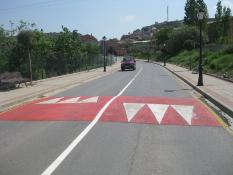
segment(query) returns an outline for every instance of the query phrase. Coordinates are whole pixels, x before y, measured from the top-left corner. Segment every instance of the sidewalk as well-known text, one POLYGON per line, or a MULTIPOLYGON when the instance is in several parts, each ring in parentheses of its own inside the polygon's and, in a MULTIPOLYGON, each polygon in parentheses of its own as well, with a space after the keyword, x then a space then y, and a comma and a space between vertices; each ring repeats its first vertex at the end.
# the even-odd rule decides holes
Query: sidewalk
MULTIPOLYGON (((209 100, 216 105, 222 110, 232 117, 233 117, 233 83, 229 82, 207 75, 203 75, 203 78, 204 86, 201 87, 197 86, 198 76, 198 74, 192 74, 192 72, 185 68, 180 67, 172 64, 167 63, 166 68, 167 69, 179 77, 191 86, 209 100)), ((155 63, 162 66, 164 64, 160 63, 155 63)))
POLYGON ((32 99, 41 97, 45 95, 51 95, 80 84, 99 78, 107 75, 120 69, 120 64, 118 61, 116 64, 107 67, 107 72, 103 72, 103 67, 99 68, 88 71, 86 71, 70 74, 50 78, 36 81, 33 81, 33 86, 23 87, 17 89, 6 91, 0 91, 0 112, 3 111, 12 106, 32 99))

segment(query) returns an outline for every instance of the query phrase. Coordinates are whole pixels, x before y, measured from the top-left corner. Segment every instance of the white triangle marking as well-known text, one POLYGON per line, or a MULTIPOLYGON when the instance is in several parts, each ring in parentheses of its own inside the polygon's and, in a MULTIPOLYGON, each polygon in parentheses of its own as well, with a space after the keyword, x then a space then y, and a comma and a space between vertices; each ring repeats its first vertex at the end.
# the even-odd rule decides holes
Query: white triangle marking
POLYGON ((190 126, 192 121, 193 115, 193 111, 194 107, 192 106, 176 105, 170 105, 187 121, 187 122, 190 126))
POLYGON ((144 106, 145 106, 145 104, 133 103, 125 103, 123 104, 125 109, 128 121, 129 122, 130 122, 140 109, 144 106))
POLYGON ((74 97, 76 98, 72 98, 58 102, 60 104, 66 104, 73 103, 77 103, 77 102, 80 97, 74 97))
POLYGON ((161 123, 166 111, 167 111, 167 110, 169 106, 170 105, 155 104, 148 104, 148 106, 152 112, 159 123, 159 124, 161 123))
POLYGON ((92 97, 78 102, 79 103, 97 103, 98 102, 98 98, 99 98, 97 95, 96 97, 92 97))
POLYGON ((38 103, 39 104, 55 104, 59 101, 65 97, 59 97, 61 98, 56 98, 45 101, 38 103))

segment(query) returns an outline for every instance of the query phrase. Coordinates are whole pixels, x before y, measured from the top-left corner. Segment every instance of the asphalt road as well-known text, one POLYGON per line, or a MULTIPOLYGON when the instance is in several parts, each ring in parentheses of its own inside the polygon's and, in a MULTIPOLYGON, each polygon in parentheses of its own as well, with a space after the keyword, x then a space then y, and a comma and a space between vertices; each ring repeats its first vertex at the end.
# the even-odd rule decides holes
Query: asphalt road
MULTIPOLYGON (((233 175, 233 137, 223 127, 193 126, 176 126, 143 124, 114 122, 97 122, 64 159, 54 170, 52 174, 59 175, 123 175, 219 175, 233 175)), ((43 121, 39 122, 21 121, 0 121, 0 175, 38 175, 43 173, 52 163, 91 122, 83 121, 43 121)), ((192 89, 181 82, 160 66, 140 61, 137 61, 137 71, 127 71, 123 72, 119 71, 99 79, 92 81, 55 95, 57 97, 69 96, 73 97, 82 96, 116 96, 132 79, 137 73, 138 75, 120 95, 125 96, 156 97, 154 96, 178 98, 193 98, 192 89)))

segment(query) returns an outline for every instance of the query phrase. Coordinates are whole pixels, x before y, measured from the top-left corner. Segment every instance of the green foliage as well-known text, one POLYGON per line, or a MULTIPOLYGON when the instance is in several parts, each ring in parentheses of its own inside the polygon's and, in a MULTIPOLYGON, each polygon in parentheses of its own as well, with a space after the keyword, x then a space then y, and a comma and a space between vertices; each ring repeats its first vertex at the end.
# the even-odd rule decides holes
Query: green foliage
POLYGON ((223 10, 223 14, 222 21, 223 27, 222 25, 223 29, 223 34, 224 36, 228 36, 228 34, 230 27, 231 12, 231 9, 227 7, 228 8, 224 7, 223 10))
POLYGON ((221 36, 222 36, 223 32, 223 29, 221 23, 222 23, 223 9, 221 0, 220 0, 217 2, 217 6, 215 15, 215 19, 216 25, 215 25, 217 38, 221 36))
POLYGON ((169 61, 170 62, 171 62, 178 65, 188 68, 190 67, 190 62, 192 65, 192 67, 195 67, 197 62, 198 57, 199 59, 198 51, 195 50, 189 51, 186 50, 181 52, 175 56, 170 58, 169 61))
MULTIPOLYGON (((204 59, 203 65, 204 67, 205 72, 211 73, 220 74, 220 75, 226 73, 232 78, 233 78, 233 58, 232 60, 233 55, 233 51, 232 46, 228 47, 228 48, 214 52, 210 52, 207 50, 205 50, 203 55, 204 59)), ((175 64, 188 68, 189 68, 191 63, 193 69, 195 67, 198 65, 199 51, 197 50, 193 50, 191 51, 183 51, 173 57, 171 57, 169 61, 174 64, 175 64)))
POLYGON ((204 18, 203 21, 204 27, 205 29, 207 25, 208 15, 208 11, 206 3, 205 4, 204 0, 187 0, 185 6, 185 12, 184 23, 188 25, 196 25, 198 24, 198 20, 197 15, 198 11, 201 10, 205 12, 204 18))
POLYGON ((100 53, 100 49, 98 45, 94 44, 83 43, 80 38, 80 34, 75 30, 71 31, 67 28, 62 26, 62 31, 58 33, 50 35, 50 34, 43 33, 43 30, 34 29, 35 24, 28 23, 21 20, 17 28, 13 30, 18 32, 17 36, 10 36, 11 32, 6 31, 1 25, 0 28, 0 73, 7 71, 20 71, 25 77, 29 77, 29 67, 28 60, 29 56, 28 51, 30 54, 32 65, 32 71, 33 79, 39 79, 59 75, 65 74, 87 69, 99 67, 103 65, 103 59, 100 53))
POLYGON ((183 45, 183 47, 185 50, 189 50, 189 51, 194 49, 195 47, 195 41, 191 40, 186 40, 183 45))
MULTIPOLYGON (((176 54, 183 49, 185 49, 185 47, 184 43, 188 40, 191 40, 195 43, 193 44, 198 46, 199 42, 199 30, 195 27, 183 27, 175 30, 170 34, 169 39, 167 43, 167 49, 168 53, 173 54, 173 55, 176 54)), ((207 39, 205 35, 204 34, 203 40, 206 41, 207 39)))
POLYGON ((196 9, 197 3, 196 5, 196 0, 187 0, 185 6, 185 15, 184 20, 185 24, 190 25, 196 25, 197 19, 197 14, 196 9))
POLYGON ((223 7, 222 4, 221 0, 219 0, 217 4, 216 12, 215 16, 215 20, 216 26, 215 24, 216 32, 216 38, 218 38, 219 40, 219 38, 224 36, 228 36, 228 34, 230 27, 231 11, 231 9, 227 7, 223 7))
POLYGON ((20 31, 20 32, 17 36, 17 40, 20 45, 21 43, 21 46, 27 49, 32 49, 35 44, 36 40, 35 39, 35 33, 33 31, 27 30, 22 30, 24 31, 20 31))
POLYGON ((156 40, 156 44, 160 45, 166 43, 166 42, 169 38, 169 34, 171 33, 173 29, 171 28, 164 28, 159 31, 160 32, 155 33, 154 38, 156 40))

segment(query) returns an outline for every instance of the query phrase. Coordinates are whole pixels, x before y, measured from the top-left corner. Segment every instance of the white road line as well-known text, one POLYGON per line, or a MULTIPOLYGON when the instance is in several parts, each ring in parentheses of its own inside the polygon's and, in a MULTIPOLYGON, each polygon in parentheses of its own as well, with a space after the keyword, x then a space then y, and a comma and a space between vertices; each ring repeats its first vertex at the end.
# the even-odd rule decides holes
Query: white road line
POLYGON ((115 99, 123 94, 124 92, 132 83, 138 76, 142 71, 143 69, 142 67, 139 71, 131 80, 117 95, 109 100, 98 113, 93 121, 79 134, 65 150, 52 162, 49 166, 41 175, 51 175, 55 170, 62 162, 70 153, 80 142, 88 133, 95 125, 98 121, 104 112, 115 99))

